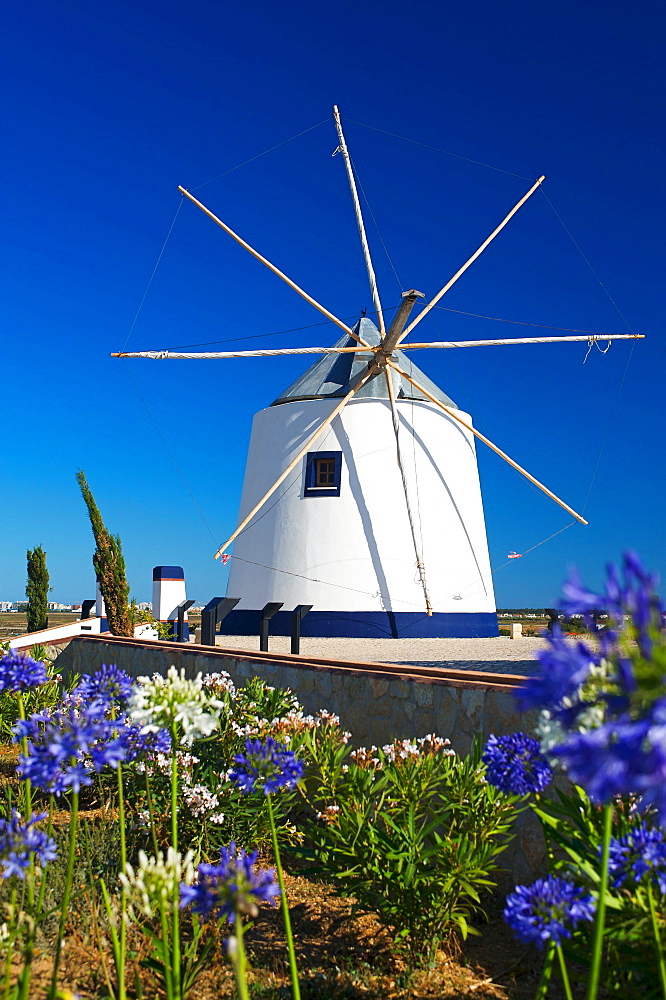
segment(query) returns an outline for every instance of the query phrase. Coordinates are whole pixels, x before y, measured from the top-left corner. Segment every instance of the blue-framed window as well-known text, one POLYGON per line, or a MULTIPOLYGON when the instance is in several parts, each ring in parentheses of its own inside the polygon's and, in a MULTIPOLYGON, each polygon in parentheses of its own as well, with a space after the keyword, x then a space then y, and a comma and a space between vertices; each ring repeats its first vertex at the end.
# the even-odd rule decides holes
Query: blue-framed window
POLYGON ((340 451, 309 452, 306 457, 304 491, 304 497, 340 496, 342 455, 340 451))

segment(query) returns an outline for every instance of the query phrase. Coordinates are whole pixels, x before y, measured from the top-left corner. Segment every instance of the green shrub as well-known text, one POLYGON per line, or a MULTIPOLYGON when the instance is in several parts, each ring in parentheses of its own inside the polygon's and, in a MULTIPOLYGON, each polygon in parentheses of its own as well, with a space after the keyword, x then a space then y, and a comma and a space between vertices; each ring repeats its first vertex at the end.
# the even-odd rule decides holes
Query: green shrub
POLYGON ((448 742, 431 735, 417 741, 397 741, 380 749, 350 751, 342 736, 327 728, 310 731, 305 740, 315 766, 306 792, 318 819, 308 822, 305 832, 312 843, 318 871, 335 881, 341 895, 354 897, 353 911, 373 912, 393 936, 396 946, 406 951, 411 967, 433 962, 438 943, 457 931, 464 937, 475 932, 469 921, 481 908, 481 892, 495 885, 490 876, 498 866, 498 857, 507 845, 518 798, 506 796, 485 783, 478 741, 467 758, 460 758, 449 749, 448 742))

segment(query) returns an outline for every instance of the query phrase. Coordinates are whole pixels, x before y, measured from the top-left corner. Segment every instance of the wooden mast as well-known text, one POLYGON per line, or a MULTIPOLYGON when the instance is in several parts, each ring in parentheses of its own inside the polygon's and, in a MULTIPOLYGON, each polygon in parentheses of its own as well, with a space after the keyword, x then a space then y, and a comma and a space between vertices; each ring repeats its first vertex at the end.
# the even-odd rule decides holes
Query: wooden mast
POLYGON ((399 417, 397 412, 393 382, 393 376, 388 364, 384 368, 396 446, 396 455, 404 493, 411 536, 416 558, 416 566, 425 602, 427 616, 431 617, 433 613, 427 582, 423 554, 417 535, 410 501, 407 481, 402 456, 399 432, 400 426, 399 417))
POLYGON ((202 203, 191 194, 183 187, 179 185, 178 190, 234 239, 240 245, 279 277, 303 298, 360 344, 366 346, 361 338, 355 334, 351 328, 318 302, 284 273, 257 251, 237 234, 202 203))
POLYGON ((421 312, 404 331, 400 339, 404 339, 428 313, 480 255, 508 223, 517 212, 540 186, 546 178, 543 174, 519 201, 496 228, 487 238, 476 251, 424 308, 421 312))
MULTIPOLYGON (((147 358, 153 360, 232 359, 232 358, 274 356, 305 354, 319 354, 323 355, 351 353, 386 352, 385 344, 391 339, 392 324, 384 343, 376 346, 328 347, 313 347, 247 350, 220 352, 181 352, 168 350, 136 352, 113 352, 109 356, 121 358, 147 358)), ((531 338, 515 338, 467 341, 430 342, 401 344, 400 351, 430 349, 452 349, 477 347, 569 342, 589 342, 635 339, 644 339, 646 335, 636 334, 594 334, 585 336, 574 336, 531 338)), ((404 293, 405 297, 412 293, 404 293)))
POLYGON ((587 525, 587 521, 578 513, 510 457, 491 441, 466 421, 453 409, 445 405, 395 363, 391 361, 389 366, 398 372, 430 401, 440 408, 449 416, 463 426, 509 464, 581 523, 587 525))
POLYGON ((354 207, 359 234, 373 301, 377 317, 380 334, 383 339, 385 332, 384 320, 373 263, 371 257, 364 221, 351 161, 342 128, 338 107, 334 104, 333 111, 339 143, 336 153, 341 152, 344 160, 354 207))

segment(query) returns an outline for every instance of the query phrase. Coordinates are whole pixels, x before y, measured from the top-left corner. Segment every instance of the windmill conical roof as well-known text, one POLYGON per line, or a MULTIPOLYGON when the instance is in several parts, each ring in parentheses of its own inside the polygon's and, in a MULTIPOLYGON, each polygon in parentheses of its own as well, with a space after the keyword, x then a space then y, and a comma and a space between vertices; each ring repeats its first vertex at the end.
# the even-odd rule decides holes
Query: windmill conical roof
MULTIPOLYGON (((273 402, 272 406, 293 401, 345 396, 349 391, 351 381, 365 369, 371 357, 371 352, 326 355, 311 366, 273 402)), ((456 404, 401 351, 396 349, 392 354, 397 364, 414 379, 419 382, 436 398, 448 406, 456 408, 456 404)), ((365 383, 357 393, 355 398, 388 398, 387 384, 383 373, 379 372, 365 383)), ((427 400, 425 396, 402 376, 394 372, 395 397, 399 399, 427 400)), ((381 339, 378 329, 368 317, 361 317, 353 329, 368 345, 378 345, 381 339)), ((334 346, 339 347, 355 346, 356 342, 346 333, 334 346)))

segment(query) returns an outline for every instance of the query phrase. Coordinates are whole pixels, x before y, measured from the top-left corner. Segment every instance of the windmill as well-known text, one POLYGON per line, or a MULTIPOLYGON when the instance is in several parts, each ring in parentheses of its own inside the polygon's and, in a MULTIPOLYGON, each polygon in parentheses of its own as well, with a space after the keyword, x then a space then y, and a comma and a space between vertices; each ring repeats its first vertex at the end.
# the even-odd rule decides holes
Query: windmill
POLYGON ((411 313, 423 294, 413 289, 406 291, 388 327, 384 317, 353 170, 337 107, 333 109, 339 148, 346 167, 377 323, 364 316, 351 328, 252 247, 184 187, 180 193, 341 330, 343 335, 332 347, 190 353, 166 351, 120 352, 112 357, 166 359, 223 359, 301 354, 322 356, 254 419, 240 507, 240 523, 214 555, 227 562, 229 545, 235 543, 227 593, 241 600, 224 622, 226 634, 257 634, 260 610, 270 602, 286 609, 273 619, 274 634, 288 634, 291 608, 311 605, 302 634, 324 636, 497 636, 497 620, 474 441, 480 440, 580 523, 584 518, 474 427, 471 419, 415 365, 406 351, 635 338, 635 334, 544 337, 424 343, 404 341, 496 237, 545 180, 540 177, 471 256, 412 320, 411 313))

